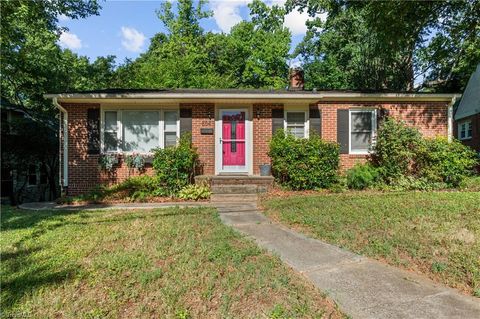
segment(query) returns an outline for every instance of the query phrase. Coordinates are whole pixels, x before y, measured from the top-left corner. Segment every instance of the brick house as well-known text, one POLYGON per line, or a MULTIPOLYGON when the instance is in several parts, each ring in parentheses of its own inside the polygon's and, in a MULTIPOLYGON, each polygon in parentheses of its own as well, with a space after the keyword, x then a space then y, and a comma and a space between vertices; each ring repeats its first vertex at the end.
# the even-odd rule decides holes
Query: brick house
MULTIPOLYGON (((225 175, 241 175, 256 176, 260 174, 260 165, 269 163, 268 145, 274 131, 282 128, 301 138, 306 138, 311 134, 319 134, 323 139, 340 143, 341 168, 345 169, 365 160, 376 134, 378 119, 386 115, 405 120, 408 124, 419 128, 426 137, 452 136, 452 106, 458 95, 452 94, 390 93, 364 93, 344 91, 304 91, 302 81, 297 81, 290 90, 243 90, 237 89, 219 90, 197 89, 153 90, 108 90, 89 92, 54 94, 47 95, 61 111, 62 127, 61 137, 62 183, 71 195, 82 193, 101 183, 115 183, 138 173, 130 171, 121 160, 113 177, 99 170, 98 159, 101 153, 114 153, 123 154, 131 152, 148 153, 152 147, 164 147, 175 144, 182 132, 191 132, 193 144, 197 147, 201 164, 201 174, 214 176, 225 175)), ((146 174, 151 173, 152 169, 147 167, 146 174)))
POLYGON ((480 63, 470 78, 462 98, 455 111, 454 120, 455 118, 454 129, 455 137, 459 139, 462 143, 475 149, 480 155, 480 63))

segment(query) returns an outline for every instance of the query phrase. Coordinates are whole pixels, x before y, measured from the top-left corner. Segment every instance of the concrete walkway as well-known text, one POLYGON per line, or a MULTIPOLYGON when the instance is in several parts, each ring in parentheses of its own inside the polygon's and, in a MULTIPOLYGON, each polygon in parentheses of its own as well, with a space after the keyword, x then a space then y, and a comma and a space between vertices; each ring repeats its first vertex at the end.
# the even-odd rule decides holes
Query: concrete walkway
POLYGON ((457 318, 461 319, 480 318, 480 299, 463 295, 455 290, 433 282, 424 277, 352 253, 321 241, 310 238, 271 221, 257 210, 256 197, 241 195, 228 195, 228 198, 218 197, 210 203, 206 202, 194 203, 187 202, 169 203, 158 203, 73 206, 58 205, 54 203, 34 203, 21 205, 20 208, 34 210, 47 210, 51 209, 66 210, 129 209, 148 209, 177 206, 212 206, 218 209, 222 221, 255 240, 260 246, 277 254, 287 264, 310 280, 321 291, 326 293, 337 302, 342 311, 354 318, 457 318))
POLYGON ((342 311, 354 318, 463 318, 480 318, 480 299, 463 295, 454 290, 433 282, 421 276, 357 255, 321 241, 310 238, 272 222, 256 210, 256 203, 239 203, 228 207, 219 207, 220 217, 224 223, 231 226, 255 240, 261 246, 279 255, 281 259, 295 270, 301 273, 323 292, 336 301, 342 311), (234 207, 239 207, 242 211, 235 211, 234 207))

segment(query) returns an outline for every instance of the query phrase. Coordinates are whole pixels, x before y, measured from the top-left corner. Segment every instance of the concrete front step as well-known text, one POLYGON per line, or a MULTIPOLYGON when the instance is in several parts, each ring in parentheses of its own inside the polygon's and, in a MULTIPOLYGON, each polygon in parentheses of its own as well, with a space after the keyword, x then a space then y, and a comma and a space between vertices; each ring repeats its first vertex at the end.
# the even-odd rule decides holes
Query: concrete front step
POLYGON ((200 175, 195 177, 195 182, 198 184, 202 184, 206 183, 213 187, 214 186, 230 186, 234 185, 241 186, 247 186, 252 185, 257 187, 257 192, 265 192, 273 186, 274 180, 273 176, 265 176, 243 175, 200 175))
POLYGON ((263 188, 256 185, 230 185, 224 184, 226 185, 212 185, 211 188, 213 194, 253 194, 266 191, 267 190, 263 188))
POLYGON ((256 204, 257 200, 257 194, 212 194, 211 198, 211 202, 214 203, 249 203, 256 204))

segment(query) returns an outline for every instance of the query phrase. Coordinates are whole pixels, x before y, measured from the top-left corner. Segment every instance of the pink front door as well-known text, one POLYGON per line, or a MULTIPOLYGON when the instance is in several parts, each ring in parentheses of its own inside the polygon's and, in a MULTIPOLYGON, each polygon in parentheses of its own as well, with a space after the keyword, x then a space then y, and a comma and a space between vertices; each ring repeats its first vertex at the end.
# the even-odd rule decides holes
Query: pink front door
POLYGON ((245 166, 246 157, 245 130, 245 121, 246 115, 245 111, 222 111, 222 162, 223 168, 228 170, 229 166, 233 168, 240 169, 245 166))

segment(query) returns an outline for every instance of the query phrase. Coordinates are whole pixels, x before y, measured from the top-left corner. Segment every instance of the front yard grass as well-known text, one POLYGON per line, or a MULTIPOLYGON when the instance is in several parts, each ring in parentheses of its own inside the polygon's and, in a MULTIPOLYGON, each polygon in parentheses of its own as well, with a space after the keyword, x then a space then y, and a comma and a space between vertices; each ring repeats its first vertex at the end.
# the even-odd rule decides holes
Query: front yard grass
POLYGON ((34 212, 2 207, 0 248, 2 253, 1 271, 1 317, 78 318, 210 318, 280 317, 335 318, 343 317, 334 304, 301 277, 282 264, 279 258, 268 254, 222 223, 214 210, 205 208, 171 209, 145 211, 128 211, 34 212))
POLYGON ((280 222, 311 236, 348 249, 357 253, 376 258, 391 264, 426 274, 431 278, 467 293, 480 297, 480 192, 395 192, 389 193, 351 192, 351 193, 302 196, 293 196, 285 198, 270 198, 265 200, 266 214, 280 222))

